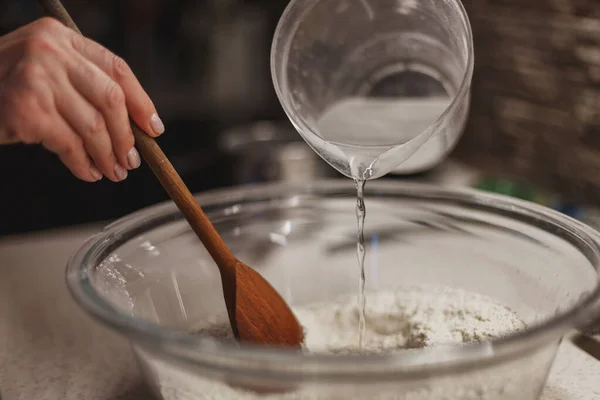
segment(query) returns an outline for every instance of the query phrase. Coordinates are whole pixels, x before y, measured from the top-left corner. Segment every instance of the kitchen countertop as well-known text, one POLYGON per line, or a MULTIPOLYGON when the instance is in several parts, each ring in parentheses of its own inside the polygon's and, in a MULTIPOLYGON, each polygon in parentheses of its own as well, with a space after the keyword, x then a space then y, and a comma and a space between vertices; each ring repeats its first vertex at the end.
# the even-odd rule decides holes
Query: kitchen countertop
MULTIPOLYGON (((127 342, 85 315, 71 299, 64 280, 64 269, 69 256, 85 239, 100 229, 100 224, 47 232, 0 238, 0 391, 2 400, 114 400, 139 400, 151 398, 151 394, 143 384, 127 342)), ((591 400, 600 398, 600 362, 568 341, 564 341, 555 362, 543 400, 591 400)))
POLYGON ((134 400, 148 399, 150 395, 142 383, 127 342, 91 319, 72 301, 65 284, 64 273, 66 263, 71 253, 88 237, 99 230, 101 226, 87 226, 56 231, 9 237, 0 240, 0 388, 2 400, 106 400, 111 399, 134 400))

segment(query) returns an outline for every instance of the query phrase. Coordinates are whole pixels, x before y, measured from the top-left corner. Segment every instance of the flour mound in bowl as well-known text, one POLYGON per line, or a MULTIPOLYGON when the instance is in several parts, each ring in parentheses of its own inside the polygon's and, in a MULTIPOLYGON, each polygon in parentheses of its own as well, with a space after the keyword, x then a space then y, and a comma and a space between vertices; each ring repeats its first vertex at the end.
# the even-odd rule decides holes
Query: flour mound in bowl
POLYGON ((367 294, 366 313, 366 329, 363 349, 358 348, 358 333, 359 308, 357 304, 356 296, 341 298, 333 302, 315 304, 298 308, 294 310, 305 331, 304 347, 308 351, 316 353, 384 353, 404 349, 414 349, 432 346, 478 342, 505 336, 525 329, 526 325, 512 310, 483 295, 445 287, 414 287, 393 291, 380 291, 367 294))
MULTIPOLYGON (((526 324, 511 310, 486 296, 451 288, 422 286, 404 288, 392 291, 379 291, 366 293, 366 329, 363 348, 359 349, 359 313, 358 296, 347 296, 331 301, 295 307, 294 311, 305 330, 304 352, 322 354, 386 354, 397 352, 411 353, 411 358, 418 364, 444 361, 435 350, 432 357, 424 356, 423 348, 450 347, 502 337, 526 329, 526 324)), ((155 373, 155 384, 165 400, 226 400, 233 399, 256 400, 264 398, 275 400, 359 400, 367 399, 390 400, 451 400, 532 399, 537 394, 545 379, 544 368, 549 359, 546 352, 530 356, 524 369, 516 369, 514 364, 500 365, 490 370, 444 379, 432 379, 408 385, 301 385, 284 392, 267 395, 232 386, 230 382, 181 370, 166 362, 155 359, 145 362, 155 373)), ((224 340, 234 340, 227 320, 221 316, 211 321, 205 320, 198 333, 224 340)))
MULTIPOLYGON (((509 335, 526 329, 526 325, 515 312, 486 296, 447 287, 434 287, 418 286, 389 291, 379 291, 366 293, 366 328, 363 348, 359 349, 359 333, 358 326, 360 312, 356 296, 343 296, 334 301, 317 303, 292 308, 305 331, 303 350, 310 353, 343 354, 378 354, 409 349, 480 342, 509 335)), ((208 324, 197 333, 231 341, 233 337, 227 320, 208 324)))

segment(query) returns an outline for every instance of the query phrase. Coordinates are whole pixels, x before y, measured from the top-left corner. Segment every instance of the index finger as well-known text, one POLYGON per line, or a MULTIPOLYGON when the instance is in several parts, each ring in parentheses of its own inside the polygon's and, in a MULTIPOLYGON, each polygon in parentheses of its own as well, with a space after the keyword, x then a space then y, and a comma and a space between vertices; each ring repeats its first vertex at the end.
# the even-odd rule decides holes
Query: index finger
POLYGON ((163 124, 159 117, 152 101, 139 82, 125 61, 97 43, 80 35, 75 33, 72 39, 73 48, 94 64, 100 68, 116 82, 120 85, 125 95, 127 108, 131 117, 141 129, 143 129, 149 136, 155 137, 163 133, 165 129, 163 124))

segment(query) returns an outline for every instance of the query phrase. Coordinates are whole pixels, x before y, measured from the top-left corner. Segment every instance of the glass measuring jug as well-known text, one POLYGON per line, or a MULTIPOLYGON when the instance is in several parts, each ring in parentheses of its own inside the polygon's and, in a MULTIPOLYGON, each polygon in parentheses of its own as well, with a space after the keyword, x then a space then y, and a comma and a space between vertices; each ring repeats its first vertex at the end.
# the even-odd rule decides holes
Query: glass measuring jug
POLYGON ((471 29, 465 10, 459 0, 292 0, 281 17, 274 36, 271 54, 271 67, 276 93, 292 124, 315 151, 342 174, 358 180, 375 179, 399 167, 403 172, 416 172, 434 166, 453 148, 462 132, 468 113, 473 65, 473 47, 471 29))

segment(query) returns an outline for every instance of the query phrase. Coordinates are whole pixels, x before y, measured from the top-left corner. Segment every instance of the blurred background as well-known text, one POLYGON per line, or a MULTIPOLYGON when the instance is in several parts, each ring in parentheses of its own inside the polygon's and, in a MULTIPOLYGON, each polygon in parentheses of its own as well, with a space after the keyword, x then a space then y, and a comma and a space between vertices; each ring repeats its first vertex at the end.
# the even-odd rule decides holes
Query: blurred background
MULTIPOLYGON (((337 176, 333 169, 317 159, 289 124, 273 91, 269 66, 269 52, 274 29, 287 1, 281 0, 63 0, 84 33, 126 59, 154 101, 168 131, 158 141, 193 192, 226 186, 279 179, 304 180, 317 176, 337 176)), ((600 197, 600 2, 589 0, 464 0, 473 26, 475 42, 475 68, 471 117, 458 148, 451 154, 451 162, 457 161, 478 172, 467 184, 536 201, 576 216, 585 213, 588 219, 597 214, 594 207, 600 197)), ((130 174, 125 182, 117 184, 105 180, 91 185, 74 179, 55 156, 36 146, 0 146, 0 235, 37 230, 117 218, 142 207, 167 199, 165 193, 146 166, 130 174)), ((6 33, 43 15, 34 0, 0 0, 0 33, 6 33)), ((442 172, 451 164, 445 163, 430 171, 397 179, 418 179, 442 172)))

